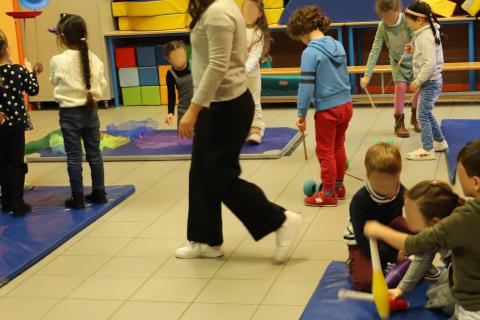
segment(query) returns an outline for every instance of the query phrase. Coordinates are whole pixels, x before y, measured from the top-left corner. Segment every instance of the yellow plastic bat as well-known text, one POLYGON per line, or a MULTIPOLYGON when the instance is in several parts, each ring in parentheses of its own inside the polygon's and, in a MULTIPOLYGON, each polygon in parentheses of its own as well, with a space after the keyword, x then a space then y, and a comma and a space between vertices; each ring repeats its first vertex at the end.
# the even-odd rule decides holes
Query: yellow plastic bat
POLYGON ((380 317, 383 319, 388 319, 390 314, 389 300, 389 296, 388 287, 384 277, 379 256, 377 241, 376 239, 370 239, 370 246, 372 266, 373 271, 372 292, 374 299, 375 304, 380 317))

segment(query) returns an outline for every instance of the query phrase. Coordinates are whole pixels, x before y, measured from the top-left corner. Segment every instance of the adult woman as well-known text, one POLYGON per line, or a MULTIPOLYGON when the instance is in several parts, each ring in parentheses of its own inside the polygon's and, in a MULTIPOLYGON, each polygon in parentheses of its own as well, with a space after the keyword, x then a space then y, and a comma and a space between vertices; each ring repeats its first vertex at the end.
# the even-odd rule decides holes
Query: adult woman
POLYGON ((176 251, 177 258, 219 257, 223 255, 221 248, 223 242, 221 212, 222 201, 238 217, 247 228, 255 240, 259 240, 272 232, 277 231, 277 247, 274 260, 280 262, 285 260, 296 232, 301 224, 302 218, 297 214, 286 210, 268 201, 262 191, 258 187, 239 178, 241 171, 239 160, 240 151, 249 132, 254 112, 254 103, 251 95, 247 88, 247 79, 245 71, 246 51, 246 28, 241 12, 234 0, 190 0, 189 9, 192 18, 191 35, 193 66, 194 96, 190 107, 180 122, 179 134, 184 138, 194 137, 189 188, 189 211, 187 237, 190 243, 176 251))

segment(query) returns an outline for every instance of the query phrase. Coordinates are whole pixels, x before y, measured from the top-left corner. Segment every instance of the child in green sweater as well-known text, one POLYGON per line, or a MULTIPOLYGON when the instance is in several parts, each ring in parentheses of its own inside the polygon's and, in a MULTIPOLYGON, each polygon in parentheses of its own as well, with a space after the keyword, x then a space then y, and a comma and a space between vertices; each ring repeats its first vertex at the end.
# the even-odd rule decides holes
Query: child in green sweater
MULTIPOLYGON (((395 116, 395 125, 394 134, 399 137, 404 138, 409 137, 409 131, 405 128, 404 117, 405 95, 407 91, 408 85, 413 79, 412 54, 403 55, 404 51, 406 45, 412 42, 413 33, 408 27, 403 13, 401 0, 376 0, 376 12, 382 20, 379 24, 371 51, 367 63, 367 71, 359 83, 364 90, 369 84, 382 49, 384 42, 388 49, 390 62, 392 69, 392 78, 395 85, 395 96, 394 100, 395 116)), ((415 132, 420 132, 420 128, 417 121, 416 112, 416 108, 419 95, 415 93, 412 104, 412 110, 411 123, 414 127, 415 132)))
MULTIPOLYGON (((406 192, 405 199, 405 218, 410 229, 415 233, 423 231, 427 228, 432 227, 444 219, 450 216, 456 208, 465 205, 465 201, 457 194, 453 190, 449 184, 441 182, 435 180, 431 181, 422 181, 406 192)), ((440 309, 449 316, 453 315, 455 309, 456 301, 451 292, 448 281, 449 269, 451 265, 451 250, 442 249, 438 252, 445 267, 443 271, 438 270, 433 264, 437 252, 433 251, 420 255, 415 255, 412 260, 407 272, 397 287, 390 290, 390 295, 396 298, 402 297, 403 295, 412 291, 423 278, 429 280, 436 280, 436 284, 427 291, 427 301, 425 307, 431 309, 440 309)))
MULTIPOLYGON (((461 150, 458 156, 458 165, 457 172, 465 196, 474 198, 463 206, 459 207, 450 215, 431 227, 414 236, 410 236, 391 229, 374 221, 370 221, 365 225, 364 232, 367 237, 379 239, 400 250, 405 250, 407 254, 417 255, 444 249, 452 251, 452 266, 449 276, 450 287, 457 302, 454 319, 469 319, 476 320, 480 319, 480 248, 479 244, 480 240, 480 190, 480 139, 469 143, 461 150)), ((409 205, 419 210, 417 202, 413 201, 409 205)))

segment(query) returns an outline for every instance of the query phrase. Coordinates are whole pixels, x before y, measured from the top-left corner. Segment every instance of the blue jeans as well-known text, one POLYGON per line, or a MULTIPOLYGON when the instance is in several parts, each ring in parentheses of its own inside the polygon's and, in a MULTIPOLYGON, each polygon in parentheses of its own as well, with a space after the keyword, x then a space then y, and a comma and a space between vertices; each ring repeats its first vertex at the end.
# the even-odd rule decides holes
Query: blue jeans
POLYGON ((421 86, 420 91, 418 105, 417 118, 421 128, 421 137, 423 149, 428 151, 433 149, 433 141, 440 142, 444 140, 444 136, 432 112, 435 104, 442 90, 442 80, 431 80, 426 82, 421 86))
POLYGON ((96 110, 90 110, 85 107, 76 107, 74 108, 60 108, 60 125, 64 140, 65 149, 67 156, 67 163, 68 171, 72 193, 83 193, 82 158, 82 147, 81 140, 83 140, 86 153, 86 157, 91 169, 91 173, 93 189, 100 190, 104 190, 104 171, 103 160, 100 148, 100 125, 98 115, 96 110))

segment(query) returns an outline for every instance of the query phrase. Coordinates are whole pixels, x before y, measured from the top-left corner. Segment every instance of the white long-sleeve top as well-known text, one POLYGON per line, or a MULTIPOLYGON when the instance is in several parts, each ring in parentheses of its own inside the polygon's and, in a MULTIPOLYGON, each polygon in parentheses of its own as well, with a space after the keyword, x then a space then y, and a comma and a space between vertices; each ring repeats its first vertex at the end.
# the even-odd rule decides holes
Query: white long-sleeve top
MULTIPOLYGON (((419 85, 421 85, 427 81, 432 80, 438 80, 442 78, 442 73, 444 62, 444 58, 442 44, 437 45, 431 27, 428 25, 414 32, 415 43, 414 41, 415 49, 413 60, 413 65, 415 78, 415 82, 419 85)), ((439 33, 439 25, 435 23, 436 32, 439 33)))
POLYGON ((247 46, 248 56, 245 67, 247 75, 250 75, 260 70, 260 61, 264 47, 263 34, 259 27, 255 27, 253 28, 247 28, 247 46))
POLYGON ((208 108, 212 102, 228 101, 240 97, 247 89, 247 79, 245 69, 245 63, 247 58, 245 21, 237 4, 234 0, 215 0, 204 12, 192 30, 190 35, 192 47, 192 72, 194 87, 194 96, 191 102, 208 108))
MULTIPOLYGON (((62 108, 79 107, 86 105, 87 99, 87 92, 84 81, 80 52, 75 50, 66 50, 61 54, 57 55, 52 58, 50 62, 50 80, 54 87, 54 98, 62 108)), ((89 52, 91 79, 91 93, 96 101, 104 99, 107 83, 104 74, 104 66, 100 59, 93 53, 89 52)))

